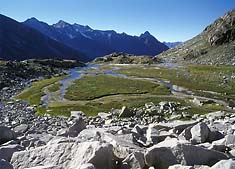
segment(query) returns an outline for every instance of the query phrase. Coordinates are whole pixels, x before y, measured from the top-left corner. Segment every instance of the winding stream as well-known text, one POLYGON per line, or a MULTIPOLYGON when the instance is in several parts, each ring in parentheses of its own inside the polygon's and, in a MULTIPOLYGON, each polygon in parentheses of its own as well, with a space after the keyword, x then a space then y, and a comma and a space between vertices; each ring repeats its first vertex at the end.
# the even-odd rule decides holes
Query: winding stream
MULTIPOLYGON (((100 65, 94 64, 90 65, 88 65, 84 67, 78 68, 73 68, 68 71, 70 72, 68 77, 62 80, 60 80, 61 86, 60 90, 59 91, 60 99, 61 101, 65 100, 64 97, 66 93, 66 89, 71 85, 72 85, 74 80, 76 80, 80 79, 84 77, 84 75, 91 75, 95 76, 100 73, 97 72, 100 72, 100 65), (93 70, 90 72, 88 71, 93 70)), ((116 67, 114 68, 109 70, 105 70, 102 74, 115 76, 120 77, 127 78, 127 76, 123 74, 116 73, 115 71, 121 69, 116 67)), ((44 90, 45 94, 41 99, 43 107, 47 107, 49 103, 50 94, 51 93, 46 90, 45 91, 44 90)))
MULTIPOLYGON (((61 88, 59 92, 60 98, 61 101, 65 100, 64 97, 68 86, 72 85, 74 80, 76 80, 80 79, 86 75, 91 75, 95 76, 98 74, 102 74, 115 76, 124 78, 141 79, 157 82, 164 85, 170 90, 173 95, 187 98, 192 97, 199 99, 207 99, 212 100, 222 105, 227 105, 227 103, 221 100, 194 95, 194 93, 186 88, 175 85, 168 81, 157 78, 145 78, 133 76, 129 76, 122 74, 116 73, 115 71, 120 69, 122 68, 116 67, 115 66, 111 69, 101 71, 100 66, 101 65, 93 64, 92 65, 88 65, 84 67, 70 69, 70 76, 60 81, 61 85, 62 84, 61 88)), ((49 102, 50 94, 50 93, 46 91, 44 96, 41 98, 43 106, 47 107, 49 102)), ((165 64, 163 65, 155 65, 158 66, 164 66, 170 68, 177 68, 177 66, 165 64)))

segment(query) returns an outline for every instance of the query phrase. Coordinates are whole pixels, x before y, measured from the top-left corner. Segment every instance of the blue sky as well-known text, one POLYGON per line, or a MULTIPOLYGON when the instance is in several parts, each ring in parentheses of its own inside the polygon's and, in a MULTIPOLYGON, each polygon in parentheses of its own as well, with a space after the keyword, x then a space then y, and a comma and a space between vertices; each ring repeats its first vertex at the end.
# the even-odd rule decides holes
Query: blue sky
POLYGON ((191 38, 199 33, 209 24, 229 10, 235 8, 235 0, 0 0, 0 13, 6 15, 19 21, 23 21, 31 17, 35 17, 50 24, 56 23, 59 20, 63 20, 72 23, 77 23, 91 26, 92 28, 105 30, 112 29, 120 33, 125 32, 132 35, 139 35, 147 30, 161 41, 183 41, 191 38))

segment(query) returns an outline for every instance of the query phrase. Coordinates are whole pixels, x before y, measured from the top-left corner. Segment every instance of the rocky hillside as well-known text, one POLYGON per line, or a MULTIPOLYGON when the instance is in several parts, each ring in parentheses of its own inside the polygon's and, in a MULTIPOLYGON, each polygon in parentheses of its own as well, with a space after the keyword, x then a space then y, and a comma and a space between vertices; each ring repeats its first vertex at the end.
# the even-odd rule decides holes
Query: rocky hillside
POLYGON ((77 24, 69 24, 62 20, 57 23, 52 25, 39 21, 35 18, 32 18, 25 21, 24 24, 33 28, 48 36, 53 39, 58 41, 82 52, 93 59, 96 57, 103 56, 115 52, 122 52, 129 53, 137 55, 150 55, 154 56, 168 49, 166 45, 160 42, 152 35, 147 31, 139 36, 132 36, 125 33, 118 33, 112 30, 95 30, 89 27, 90 26, 85 26, 77 24))
POLYGON ((77 61, 68 61, 58 60, 46 59, 44 60, 28 60, 19 62, 15 61, 0 62, 0 90, 4 87, 6 91, 10 88, 14 86, 16 88, 22 88, 29 84, 30 80, 34 79, 34 80, 42 78, 48 78, 54 76, 58 76, 66 73, 62 70, 65 70, 69 68, 79 66, 83 66, 83 63, 81 63, 77 61))
POLYGON ((196 63, 201 64, 227 64, 231 65, 235 64, 235 10, 231 10, 223 16, 218 19, 213 23, 204 29, 202 33, 178 46, 175 48, 162 53, 158 57, 162 58, 167 61, 172 62, 196 63))
POLYGON ((95 59, 92 63, 101 64, 134 64, 153 64, 160 63, 161 61, 161 60, 155 57, 145 56, 136 56, 131 54, 121 53, 112 53, 112 54, 104 56, 105 57, 99 57, 95 59))
POLYGON ((21 60, 33 58, 57 58, 72 59, 70 58, 77 59, 83 61, 87 61, 85 55, 75 50, 48 37, 44 35, 38 31, 27 26, 14 20, 3 15, 0 15, 0 58, 10 60, 21 60))
MULTIPOLYGON (((125 107, 120 110, 111 110, 110 113, 100 113, 94 117, 87 117, 80 111, 72 112, 70 117, 55 117, 47 115, 39 116, 35 115, 35 108, 23 103, 13 101, 0 105, 2 115, 0 119, 1 124, 0 129, 1 133, 0 138, 0 168, 9 169, 80 169, 166 169, 197 169, 201 168, 210 169, 232 169, 235 164, 234 157, 235 136, 233 127, 234 121, 234 115, 221 112, 216 112, 205 115, 194 115, 190 121, 168 121, 170 117, 176 117, 175 110, 186 109, 178 104, 173 102, 162 102, 157 105, 150 103, 145 104, 145 106, 134 110, 130 110, 125 107)), ((184 117, 188 117, 186 113, 184 117)))

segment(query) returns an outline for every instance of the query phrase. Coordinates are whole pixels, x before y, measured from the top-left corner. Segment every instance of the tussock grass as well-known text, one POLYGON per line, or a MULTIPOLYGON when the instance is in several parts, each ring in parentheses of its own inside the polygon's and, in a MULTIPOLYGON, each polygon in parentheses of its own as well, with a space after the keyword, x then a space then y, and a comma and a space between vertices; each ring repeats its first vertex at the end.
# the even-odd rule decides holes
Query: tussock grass
POLYGON ((200 65, 190 65, 184 68, 175 69, 159 68, 161 69, 150 68, 129 68, 118 70, 118 74, 119 73, 125 74, 131 76, 146 77, 166 79, 170 81, 176 85, 181 86, 193 91, 198 94, 203 96, 216 97, 223 99, 228 97, 235 98, 235 80, 230 77, 235 75, 235 66, 222 66, 200 65), (211 91, 219 93, 221 95, 215 95, 203 92, 203 90, 207 91, 211 91), (229 79, 224 84, 224 77, 229 79))
POLYGON ((85 76, 84 78, 74 81, 74 83, 72 86, 68 87, 67 92, 65 96, 66 99, 71 100, 90 100, 102 97, 113 95, 126 94, 126 95, 131 94, 147 94, 145 93, 156 94, 161 95, 170 94, 169 90, 164 86, 157 83, 152 82, 145 80, 137 80, 105 75, 98 75, 96 76, 85 76))

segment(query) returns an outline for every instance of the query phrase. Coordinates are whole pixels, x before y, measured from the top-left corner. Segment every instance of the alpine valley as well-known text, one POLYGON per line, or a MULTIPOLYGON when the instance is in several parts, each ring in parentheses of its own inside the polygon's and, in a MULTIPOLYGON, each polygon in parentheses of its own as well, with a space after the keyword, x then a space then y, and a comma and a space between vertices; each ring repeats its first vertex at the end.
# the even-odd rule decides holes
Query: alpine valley
POLYGON ((235 46, 235 10, 230 10, 204 29, 200 34, 185 42, 160 42, 147 31, 139 36, 133 36, 111 30, 96 30, 89 27, 77 24, 70 24, 63 21, 51 25, 33 18, 21 23, 0 14, 0 70, 0 169, 235 169, 235 46))

